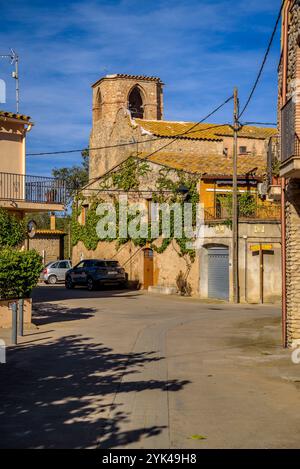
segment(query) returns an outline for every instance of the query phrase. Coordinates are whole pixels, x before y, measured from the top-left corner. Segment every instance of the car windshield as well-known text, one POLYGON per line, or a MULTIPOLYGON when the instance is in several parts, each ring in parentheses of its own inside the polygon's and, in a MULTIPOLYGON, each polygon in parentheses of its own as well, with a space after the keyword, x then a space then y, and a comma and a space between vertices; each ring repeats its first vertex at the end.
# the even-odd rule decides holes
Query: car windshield
POLYGON ((118 261, 106 261, 107 266, 110 267, 119 267, 119 265, 118 261))
POLYGON ((104 261, 96 261, 92 264, 96 267, 105 267, 106 265, 104 261))

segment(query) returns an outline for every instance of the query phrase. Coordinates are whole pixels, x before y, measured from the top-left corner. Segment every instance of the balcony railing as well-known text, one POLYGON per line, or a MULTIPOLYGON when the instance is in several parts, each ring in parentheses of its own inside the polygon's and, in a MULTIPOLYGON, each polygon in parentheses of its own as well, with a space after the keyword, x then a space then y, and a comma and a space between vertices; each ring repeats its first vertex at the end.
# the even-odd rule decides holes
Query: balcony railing
MULTIPOLYGON (((239 211, 239 220, 243 221, 252 220, 279 221, 281 217, 281 208, 280 204, 274 204, 270 205, 262 205, 258 206, 247 212, 239 211)), ((204 209, 204 218, 206 222, 213 221, 223 221, 231 219, 231 211, 224 207, 212 207, 204 209)))
POLYGON ((4 200, 21 201, 34 203, 65 204, 66 200, 66 189, 64 181, 49 177, 34 176, 11 173, 6 173, 0 172, 0 199, 4 200))

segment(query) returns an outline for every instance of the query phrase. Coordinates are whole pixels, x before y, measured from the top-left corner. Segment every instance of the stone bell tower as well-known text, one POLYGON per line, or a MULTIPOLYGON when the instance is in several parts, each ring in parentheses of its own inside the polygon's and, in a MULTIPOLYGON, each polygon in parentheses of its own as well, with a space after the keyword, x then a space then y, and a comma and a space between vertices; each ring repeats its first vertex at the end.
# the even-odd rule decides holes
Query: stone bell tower
MULTIPOLYGON (((163 115, 163 84, 161 80, 155 77, 137 76, 121 74, 105 76, 92 85, 93 93, 93 123, 90 141, 90 148, 97 148, 105 146, 111 146, 118 143, 127 142, 132 138, 128 125, 128 114, 132 119, 136 118, 150 120, 161 120, 163 115), (127 121, 124 120, 124 114, 127 114, 127 121)), ((126 158, 121 156, 122 149, 108 149, 106 150, 96 150, 90 152, 90 179, 97 178, 112 167, 116 161, 126 158)))

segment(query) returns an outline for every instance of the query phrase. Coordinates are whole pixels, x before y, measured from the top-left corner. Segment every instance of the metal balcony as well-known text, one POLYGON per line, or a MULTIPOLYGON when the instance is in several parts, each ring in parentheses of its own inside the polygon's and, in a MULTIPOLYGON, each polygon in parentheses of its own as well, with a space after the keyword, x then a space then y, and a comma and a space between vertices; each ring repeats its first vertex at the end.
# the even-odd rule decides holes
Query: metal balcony
POLYGON ((300 138, 297 133, 296 124, 296 103, 291 98, 282 109, 281 112, 281 161, 280 176, 285 177, 300 178, 300 138))
POLYGON ((293 143, 289 142, 289 152, 284 151, 284 148, 282 144, 282 153, 280 173, 280 177, 290 177, 300 179, 300 138, 298 134, 294 134, 292 142, 293 143), (286 156, 286 158, 283 157, 286 156))
POLYGON ((14 173, 8 173, 0 172, 0 200, 29 202, 35 204, 59 204, 64 205, 66 201, 66 187, 64 181, 49 177, 25 175, 14 173))
MULTIPOLYGON (((280 204, 274 204, 270 205, 259 205, 254 208, 246 213, 239 209, 239 221, 270 221, 280 221, 281 217, 281 208, 280 204)), ((231 220, 231 211, 226 207, 215 206, 215 207, 204 208, 204 216, 205 222, 219 222, 231 220)))

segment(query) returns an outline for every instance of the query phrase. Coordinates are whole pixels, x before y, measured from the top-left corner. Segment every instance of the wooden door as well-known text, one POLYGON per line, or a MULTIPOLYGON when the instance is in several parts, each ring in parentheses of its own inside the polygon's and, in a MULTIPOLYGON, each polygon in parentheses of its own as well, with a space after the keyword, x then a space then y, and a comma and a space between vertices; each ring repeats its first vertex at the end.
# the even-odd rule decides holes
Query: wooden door
POLYGON ((144 250, 144 280, 143 285, 144 289, 148 289, 148 287, 153 285, 154 281, 153 280, 153 250, 148 248, 144 250))

